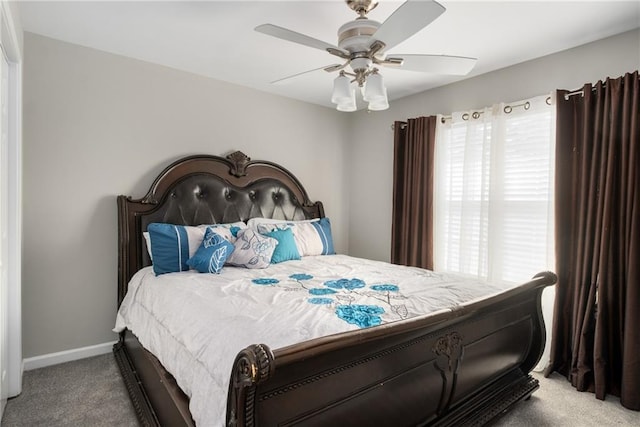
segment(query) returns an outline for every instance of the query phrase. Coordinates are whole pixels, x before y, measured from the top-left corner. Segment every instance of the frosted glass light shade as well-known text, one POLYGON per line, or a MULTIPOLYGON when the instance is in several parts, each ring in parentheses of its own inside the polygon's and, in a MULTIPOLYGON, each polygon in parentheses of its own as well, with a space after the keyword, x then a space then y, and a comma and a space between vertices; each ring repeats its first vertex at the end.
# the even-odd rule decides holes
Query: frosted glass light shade
POLYGON ((345 112, 351 112, 356 111, 357 107, 356 108, 356 104, 347 103, 345 104, 338 104, 336 108, 338 111, 345 112))
POLYGON ((332 95, 331 102, 335 104, 341 104, 350 102, 352 98, 352 92, 350 86, 350 79, 346 75, 342 74, 335 78, 334 80, 333 90, 332 95))
POLYGON ((377 102, 386 99, 385 90, 382 76, 376 72, 375 72, 367 77, 364 96, 363 99, 368 102, 377 102))
POLYGON ((389 107, 386 88, 385 88, 383 92, 383 97, 375 100, 369 101, 368 108, 368 110, 373 111, 380 111, 388 109, 389 107))
POLYGON ((350 91, 351 95, 348 99, 347 101, 339 103, 338 104, 336 108, 338 111, 347 112, 351 112, 356 111, 357 107, 356 103, 355 90, 355 89, 351 90, 350 91))

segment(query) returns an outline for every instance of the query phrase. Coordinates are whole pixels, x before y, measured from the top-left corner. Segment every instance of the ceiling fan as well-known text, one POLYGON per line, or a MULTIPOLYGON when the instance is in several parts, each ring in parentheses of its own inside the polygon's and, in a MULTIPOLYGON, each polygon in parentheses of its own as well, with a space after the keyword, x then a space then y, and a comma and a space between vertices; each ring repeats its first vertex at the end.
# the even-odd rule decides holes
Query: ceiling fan
MULTIPOLYGON (((363 99, 369 103, 369 110, 382 110, 388 108, 387 94, 378 67, 399 67, 405 70, 455 75, 467 75, 475 65, 476 59, 467 57, 443 55, 411 54, 387 54, 386 50, 399 44, 431 23, 447 9, 434 0, 408 0, 395 10, 382 24, 367 17, 368 13, 378 5, 378 0, 345 0, 348 6, 359 15, 356 19, 346 23, 339 28, 337 46, 291 30, 271 24, 260 25, 254 29, 261 33, 325 51, 343 60, 341 64, 334 64, 320 68, 328 72, 340 71, 339 75, 334 81, 332 100, 340 111, 356 111, 355 90, 351 88, 350 83, 356 82, 363 94, 363 99)), ((277 80, 278 82, 317 70, 315 69, 277 80)))

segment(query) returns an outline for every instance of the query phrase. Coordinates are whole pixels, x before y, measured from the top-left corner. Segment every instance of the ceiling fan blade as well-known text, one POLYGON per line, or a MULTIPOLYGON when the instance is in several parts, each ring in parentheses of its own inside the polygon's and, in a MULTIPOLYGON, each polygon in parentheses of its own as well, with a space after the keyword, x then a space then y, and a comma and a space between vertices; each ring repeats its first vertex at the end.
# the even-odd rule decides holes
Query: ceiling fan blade
POLYGON ((288 29, 271 24, 263 24, 256 27, 255 31, 288 41, 300 44, 322 50, 327 51, 332 54, 345 58, 349 58, 349 53, 338 47, 325 42, 288 29))
POLYGON ((329 72, 340 69, 344 68, 345 64, 333 64, 331 65, 325 66, 310 70, 305 71, 298 73, 270 82, 272 84, 281 84, 284 82, 309 73, 315 72, 321 70, 329 71, 329 72))
MULTIPOLYGON (((457 75, 466 75, 472 70, 477 60, 476 58, 442 55, 430 55, 412 54, 404 55, 398 54, 388 55, 394 58, 402 58, 403 62, 400 68, 411 71, 427 72, 436 74, 457 75)), ((381 65, 387 65, 383 63, 381 65)))
POLYGON ((435 1, 431 0, 407 0, 387 18, 372 36, 372 40, 379 40, 385 43, 387 49, 394 47, 425 27, 441 15, 445 11, 444 7, 435 1))

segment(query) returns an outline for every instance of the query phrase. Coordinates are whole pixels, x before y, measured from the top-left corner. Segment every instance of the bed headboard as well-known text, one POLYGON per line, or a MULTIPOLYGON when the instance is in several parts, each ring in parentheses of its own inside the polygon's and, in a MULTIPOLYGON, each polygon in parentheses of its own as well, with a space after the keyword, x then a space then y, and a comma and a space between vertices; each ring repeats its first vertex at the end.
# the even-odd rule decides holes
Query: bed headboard
POLYGON ((295 176, 279 165, 268 161, 253 161, 242 152, 236 151, 225 158, 211 155, 197 155, 185 157, 171 164, 159 174, 144 197, 139 199, 121 195, 117 197, 118 213, 118 307, 126 293, 128 282, 135 272, 151 263, 143 241, 143 233, 151 222, 161 222, 184 225, 194 225, 245 221, 253 217, 260 217, 291 220, 325 217, 322 202, 311 203, 305 189, 295 176))

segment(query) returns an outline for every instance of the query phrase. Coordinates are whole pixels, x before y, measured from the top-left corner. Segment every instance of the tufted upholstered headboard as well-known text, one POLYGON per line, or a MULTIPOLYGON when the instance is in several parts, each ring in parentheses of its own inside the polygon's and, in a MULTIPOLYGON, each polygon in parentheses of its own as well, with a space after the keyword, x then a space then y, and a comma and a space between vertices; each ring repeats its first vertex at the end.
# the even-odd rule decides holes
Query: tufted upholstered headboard
POLYGON ((143 233, 151 222, 161 222, 185 225, 193 225, 245 221, 253 217, 260 217, 291 220, 324 217, 324 210, 321 202, 312 203, 300 181, 286 169, 274 163, 265 161, 253 161, 238 150, 225 158, 216 156, 200 155, 185 157, 169 165, 154 181, 146 195, 140 199, 120 195, 117 199, 118 209, 119 258, 118 263, 118 307, 126 293, 128 282, 135 272, 151 263, 143 241, 143 233))

